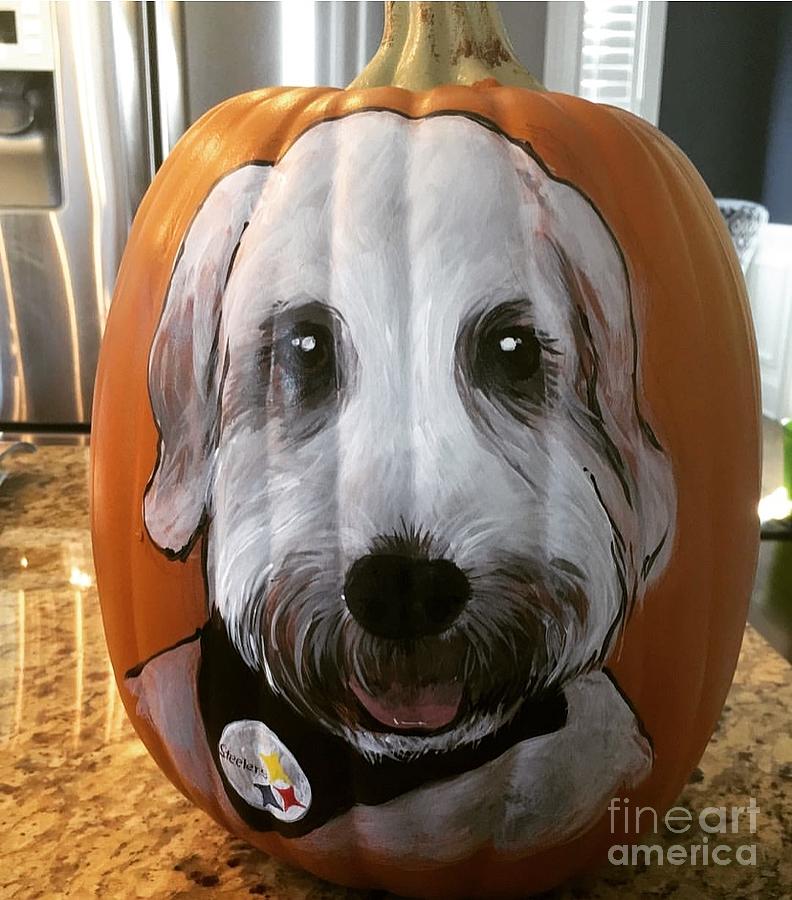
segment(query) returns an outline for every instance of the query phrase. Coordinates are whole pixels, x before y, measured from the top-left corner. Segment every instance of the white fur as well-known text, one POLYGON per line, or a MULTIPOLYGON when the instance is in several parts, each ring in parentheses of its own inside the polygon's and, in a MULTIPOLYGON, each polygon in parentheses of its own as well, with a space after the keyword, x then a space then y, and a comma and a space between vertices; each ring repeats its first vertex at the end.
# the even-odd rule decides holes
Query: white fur
MULTIPOLYGON (((151 365, 152 394, 174 388, 184 400, 181 421, 169 422, 167 408, 158 418, 165 448, 146 503, 146 526, 159 545, 176 553, 187 545, 205 508, 209 516, 207 571, 209 595, 243 658, 290 698, 311 695, 300 664, 320 655, 341 628, 353 647, 366 640, 343 607, 343 575, 377 535, 392 533, 406 523, 433 534, 439 552, 484 582, 496 558, 525 557, 550 570, 555 559, 568 560, 585 574, 586 616, 567 608, 543 622, 550 665, 534 673, 537 685, 566 685, 602 655, 626 610, 612 551, 614 535, 606 508, 624 540, 626 577, 640 599, 646 584, 640 564, 667 537, 650 577, 662 570, 672 544, 675 503, 670 466, 640 428, 632 379, 635 366, 627 276, 614 241, 592 206, 573 188, 550 177, 524 149, 462 115, 448 115, 415 121, 377 110, 318 125, 301 137, 273 169, 244 169, 220 183, 196 218, 175 273, 158 339, 191 341, 191 377, 169 389, 174 367, 151 365), (340 406, 305 440, 290 435, 289 412, 262 418, 252 403, 262 322, 306 301, 322 302, 338 312, 347 379, 340 406), (459 328, 471 317, 514 299, 526 299, 526 320, 552 340, 558 367, 556 394, 528 427, 482 395, 473 410, 461 395, 455 370, 459 328), (587 422, 576 386, 580 364, 574 332, 576 314, 552 242, 564 250, 577 276, 586 279, 598 301, 588 319, 600 366, 597 389, 604 429, 627 467, 633 509, 587 422), (220 378, 206 372, 208 338, 177 322, 186 297, 222 289, 234 238, 249 219, 222 302, 217 367, 226 365, 220 437, 203 457, 192 443, 201 429, 188 416, 214 417, 220 378), (293 648, 280 647, 262 629, 261 599, 282 585, 302 584, 292 601, 303 607, 293 648), (208 380, 201 408, 192 403, 190 390, 208 380), (291 666, 274 666, 284 652, 294 654, 291 666)), ((322 706, 306 698, 308 711, 368 755, 406 756, 477 740, 513 715, 513 706, 467 720, 448 733, 423 737, 374 733, 340 725, 322 706)), ((495 634, 518 653, 529 652, 525 635, 513 630, 515 600, 477 592, 444 640, 463 634, 495 634)), ((483 638, 476 650, 483 667, 489 643, 483 638)))

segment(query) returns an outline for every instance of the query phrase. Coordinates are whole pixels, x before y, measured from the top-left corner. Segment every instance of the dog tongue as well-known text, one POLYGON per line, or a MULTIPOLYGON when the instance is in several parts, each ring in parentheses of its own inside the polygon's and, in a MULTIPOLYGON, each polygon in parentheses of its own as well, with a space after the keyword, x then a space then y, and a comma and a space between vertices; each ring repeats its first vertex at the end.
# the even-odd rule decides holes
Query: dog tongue
POLYGON ((418 687, 407 688, 402 685, 394 685, 374 696, 364 689, 356 680, 352 679, 351 688, 357 698, 370 715, 387 727, 397 729, 434 731, 447 725, 456 717, 462 698, 462 685, 457 683, 434 684, 418 687))

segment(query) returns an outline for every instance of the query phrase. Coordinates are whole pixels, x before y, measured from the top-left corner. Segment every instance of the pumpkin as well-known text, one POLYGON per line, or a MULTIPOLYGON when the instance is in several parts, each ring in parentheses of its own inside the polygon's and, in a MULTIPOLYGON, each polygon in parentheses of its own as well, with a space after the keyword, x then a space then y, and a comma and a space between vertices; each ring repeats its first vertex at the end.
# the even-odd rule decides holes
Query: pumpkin
POLYGON ((726 695, 740 645, 757 552, 758 381, 752 332, 740 268, 713 200, 687 158, 651 125, 618 109, 543 90, 517 63, 489 4, 391 4, 381 50, 351 88, 271 88, 236 97, 211 110, 186 133, 161 168, 137 213, 118 279, 97 375, 92 446, 92 512, 95 559, 108 646, 127 713, 156 761, 180 790, 219 822, 261 849, 333 881, 418 896, 524 896, 602 862, 607 846, 636 839, 607 814, 610 798, 663 811, 672 803, 709 739, 726 695))

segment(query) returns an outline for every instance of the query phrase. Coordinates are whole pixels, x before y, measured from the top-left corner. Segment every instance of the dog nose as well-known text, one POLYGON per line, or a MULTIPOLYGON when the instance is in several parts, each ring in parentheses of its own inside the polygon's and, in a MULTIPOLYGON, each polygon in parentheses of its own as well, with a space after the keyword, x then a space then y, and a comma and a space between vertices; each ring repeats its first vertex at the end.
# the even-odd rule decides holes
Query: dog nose
POLYGON ((375 553, 361 557, 350 567, 345 584, 345 601, 352 615, 360 625, 373 635, 391 639, 406 639, 439 634, 448 628, 459 615, 470 596, 470 587, 467 577, 454 563, 442 559, 434 560, 418 559, 396 554, 375 553))

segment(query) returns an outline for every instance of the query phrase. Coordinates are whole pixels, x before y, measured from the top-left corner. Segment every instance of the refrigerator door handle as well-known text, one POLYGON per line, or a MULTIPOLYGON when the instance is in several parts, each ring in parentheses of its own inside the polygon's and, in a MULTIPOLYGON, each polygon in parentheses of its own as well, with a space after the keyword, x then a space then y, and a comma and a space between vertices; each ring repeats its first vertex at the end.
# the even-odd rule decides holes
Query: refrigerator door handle
POLYGON ((185 27, 184 19, 185 13, 184 3, 173 0, 150 0, 146 4, 149 29, 148 33, 150 58, 153 63, 150 67, 151 91, 154 109, 154 133, 158 142, 155 155, 157 169, 186 129, 188 104, 186 74, 185 27))

